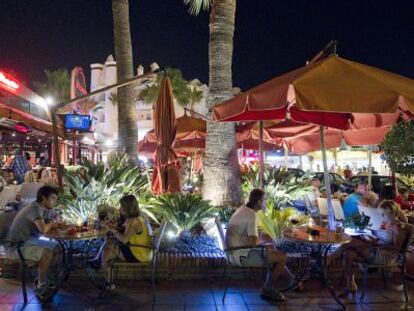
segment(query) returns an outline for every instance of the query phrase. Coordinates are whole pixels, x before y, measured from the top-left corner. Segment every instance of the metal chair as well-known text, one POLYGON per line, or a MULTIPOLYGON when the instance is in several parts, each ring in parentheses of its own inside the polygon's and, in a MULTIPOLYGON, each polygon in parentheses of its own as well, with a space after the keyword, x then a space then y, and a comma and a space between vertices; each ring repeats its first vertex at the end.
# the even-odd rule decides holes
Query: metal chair
POLYGON ((385 246, 373 247, 375 253, 381 249, 384 249, 390 252, 395 254, 396 260, 389 263, 378 264, 371 262, 366 262, 358 263, 363 272, 363 282, 362 291, 360 299, 360 303, 362 304, 364 299, 366 288, 366 284, 369 268, 375 268, 382 271, 384 283, 384 287, 386 285, 385 276, 385 269, 399 268, 401 275, 401 279, 403 286, 405 298, 405 302, 407 303, 409 299, 406 281, 406 255, 410 246, 413 241, 414 235, 414 226, 410 224, 404 224, 404 226, 408 226, 408 228, 405 232, 406 234, 403 241, 402 245, 400 249, 385 246))
MULTIPOLYGON (((128 246, 149 249, 153 251, 152 261, 147 263, 134 263, 134 265, 144 265, 146 266, 151 265, 152 269, 152 275, 151 279, 152 287, 152 300, 155 304, 155 281, 156 275, 158 279, 157 259, 157 255, 167 226, 167 221, 162 222, 158 231, 156 235, 152 237, 151 246, 134 244, 128 244, 128 246)), ((122 262, 114 261, 111 266, 111 282, 113 282, 114 276, 114 268, 122 264, 122 262)))
MULTIPOLYGON (((231 252, 237 250, 260 250, 264 265, 264 266, 259 267, 264 269, 266 278, 269 278, 270 285, 272 282, 272 271, 270 263, 269 265, 268 251, 267 247, 263 246, 258 246, 250 247, 246 246, 229 248, 226 242, 225 236, 221 222, 218 215, 215 220, 221 242, 223 246, 226 259, 224 271, 225 284, 225 288, 222 299, 223 304, 224 304, 229 284, 231 277, 228 271, 228 266, 234 266, 240 268, 241 266, 237 264, 232 262, 231 257, 231 252)), ((253 268, 259 268, 256 266, 242 266, 242 268, 248 269, 253 268)), ((276 298, 272 290, 272 299, 275 304, 276 298)))
POLYGON ((7 238, 11 225, 14 219, 17 214, 14 210, 10 212, 0 212, 0 258, 12 261, 16 261, 16 260, 8 258, 6 252, 7 247, 12 243, 16 245, 18 253, 22 268, 21 269, 21 283, 24 300, 25 305, 28 301, 26 285, 26 271, 28 267, 28 263, 24 257, 21 249, 24 244, 24 241, 12 241, 7 238))

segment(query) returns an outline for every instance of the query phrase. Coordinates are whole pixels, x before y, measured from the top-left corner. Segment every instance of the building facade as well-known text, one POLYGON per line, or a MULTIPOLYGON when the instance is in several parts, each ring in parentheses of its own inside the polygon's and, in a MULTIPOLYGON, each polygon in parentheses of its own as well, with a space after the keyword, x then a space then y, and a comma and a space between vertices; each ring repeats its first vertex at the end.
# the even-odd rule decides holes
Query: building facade
MULTIPOLYGON (((96 96, 92 99, 99 104, 93 114, 95 118, 95 135, 98 142, 109 150, 115 148, 118 135, 118 119, 116 90, 110 90, 96 96)), ((154 84, 156 80, 159 67, 156 63, 152 63, 149 67, 149 73, 153 73, 140 80, 135 84, 136 96, 136 107, 138 115, 137 125, 139 141, 143 138, 147 132, 153 128, 153 105, 138 99, 139 93, 146 88, 154 84)), ((91 71, 91 75, 90 92, 94 91, 109 85, 117 83, 116 62, 112 55, 109 55, 104 63, 95 63, 90 65, 91 71)), ((193 106, 193 110, 199 114, 206 115, 208 111, 206 99, 208 91, 207 85, 203 84, 198 80, 194 79, 188 83, 191 88, 196 88, 204 93, 201 101, 193 106)), ((176 103, 175 103, 175 112, 177 117, 183 116, 185 109, 176 103)), ((146 73, 143 66, 139 65, 136 72, 137 76, 146 73)))

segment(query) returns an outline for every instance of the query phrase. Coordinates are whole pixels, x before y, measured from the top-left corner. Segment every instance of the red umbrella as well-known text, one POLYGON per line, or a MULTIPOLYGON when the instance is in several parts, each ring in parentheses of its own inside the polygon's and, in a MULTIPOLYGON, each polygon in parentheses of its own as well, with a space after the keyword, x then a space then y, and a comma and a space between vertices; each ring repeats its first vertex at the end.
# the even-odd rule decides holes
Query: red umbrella
MULTIPOLYGON (((177 127, 175 139, 172 145, 175 152, 196 152, 205 149, 206 125, 206 121, 202 119, 188 116, 186 114, 181 117, 176 119, 176 123, 177 127)), ((156 149, 156 138, 155 131, 151 129, 145 136, 138 144, 138 151, 141 153, 153 154, 156 149)))
POLYGON ((177 164, 177 156, 172 148, 172 144, 175 138, 176 132, 176 123, 172 90, 169 79, 165 77, 161 83, 160 92, 155 106, 154 123, 154 129, 156 137, 157 145, 154 164, 154 169, 152 179, 152 192, 159 194, 167 192, 180 192, 179 176, 177 164))
MULTIPOLYGON (((400 110, 414 112, 414 80, 409 79, 368 66, 343 59, 335 55, 331 55, 327 58, 277 77, 214 107, 213 115, 215 120, 222 121, 237 121, 287 119, 321 125, 320 130, 320 137, 322 149, 329 210, 330 226, 333 227, 334 223, 332 204, 330 198, 329 176, 327 166, 324 132, 323 126, 340 129, 348 129, 348 122, 351 117, 350 113, 394 113, 400 110)), ((261 175, 263 179, 263 148, 261 148, 261 160, 262 168, 261 175)))
MULTIPOLYGON (((325 140, 326 148, 331 148, 340 147, 343 138, 349 146, 373 145, 377 145, 381 143, 391 126, 397 122, 400 118, 400 112, 395 113, 373 114, 362 114, 358 113, 352 114, 352 120, 350 124, 350 129, 346 130, 339 130, 329 128, 325 130, 325 140)), ((293 153, 298 154, 302 154, 322 149, 317 126, 313 126, 314 128, 306 133, 300 132, 282 138, 274 129, 266 129, 267 136, 283 144, 293 153)), ((295 132, 295 127, 300 128, 303 124, 292 125, 291 132, 295 132)))

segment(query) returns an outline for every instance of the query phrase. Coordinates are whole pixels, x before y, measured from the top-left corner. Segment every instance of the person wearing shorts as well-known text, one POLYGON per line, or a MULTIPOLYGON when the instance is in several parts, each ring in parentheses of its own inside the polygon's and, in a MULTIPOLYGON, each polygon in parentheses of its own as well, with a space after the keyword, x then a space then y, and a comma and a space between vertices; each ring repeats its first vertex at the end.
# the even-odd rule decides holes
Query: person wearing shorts
MULTIPOLYGON (((41 297, 47 295, 50 289, 47 280, 48 273, 52 267, 60 261, 60 250, 57 242, 45 239, 39 239, 40 235, 50 231, 52 224, 46 222, 43 215, 48 211, 52 209, 56 203, 58 192, 54 187, 44 186, 38 189, 36 201, 27 205, 21 210, 17 214, 12 223, 8 235, 8 239, 12 241, 23 241, 24 243, 21 250, 25 260, 36 262, 38 265, 38 277, 35 291, 37 295, 41 297)), ((20 258, 17 250, 16 243, 11 243, 7 249, 7 253, 10 258, 16 259, 20 258)))
MULTIPOLYGON (((248 203, 238 208, 229 220, 228 227, 226 234, 226 243, 229 248, 244 247, 253 247, 259 245, 258 220, 256 212, 263 209, 265 205, 265 192, 260 189, 253 189, 250 194, 248 203)), ((247 249, 233 250, 229 256, 230 262, 237 265, 249 267, 264 267, 266 264, 264 255, 260 247, 255 249, 247 249)), ((291 276, 286 266, 287 258, 286 254, 275 249, 267 248, 268 262, 273 268, 273 278, 276 279, 283 273, 287 273, 291 276)), ((269 299, 275 296, 277 300, 281 301, 286 300, 281 292, 274 293, 269 275, 262 287, 262 298, 269 299)))

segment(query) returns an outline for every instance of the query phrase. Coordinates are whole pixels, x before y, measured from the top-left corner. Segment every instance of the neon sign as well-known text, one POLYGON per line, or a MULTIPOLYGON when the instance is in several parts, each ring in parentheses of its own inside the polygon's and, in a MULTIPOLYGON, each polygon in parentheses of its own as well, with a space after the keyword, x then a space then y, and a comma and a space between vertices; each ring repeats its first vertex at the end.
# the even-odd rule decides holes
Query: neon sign
POLYGON ((13 88, 14 89, 18 89, 19 87, 18 83, 6 77, 4 73, 2 72, 0 72, 0 82, 4 84, 9 87, 13 88))

